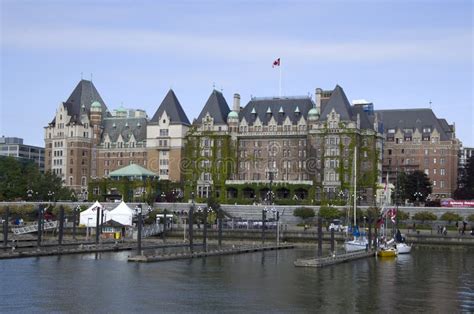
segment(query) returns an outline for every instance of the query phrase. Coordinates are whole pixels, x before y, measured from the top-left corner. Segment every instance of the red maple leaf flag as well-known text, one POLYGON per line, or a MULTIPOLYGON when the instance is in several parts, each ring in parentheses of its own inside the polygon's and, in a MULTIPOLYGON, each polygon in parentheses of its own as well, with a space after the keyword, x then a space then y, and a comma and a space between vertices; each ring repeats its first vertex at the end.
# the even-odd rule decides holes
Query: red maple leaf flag
POLYGON ((272 68, 279 66, 280 66, 280 58, 279 58, 275 60, 272 65, 272 68))

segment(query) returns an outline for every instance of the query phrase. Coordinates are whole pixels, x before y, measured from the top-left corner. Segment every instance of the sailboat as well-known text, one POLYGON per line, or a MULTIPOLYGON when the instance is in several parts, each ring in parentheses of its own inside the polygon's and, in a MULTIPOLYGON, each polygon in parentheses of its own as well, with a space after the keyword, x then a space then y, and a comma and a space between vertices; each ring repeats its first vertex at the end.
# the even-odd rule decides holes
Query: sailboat
POLYGON ((357 186, 357 147, 355 147, 354 156, 354 183, 353 187, 354 191, 354 212, 353 233, 354 239, 349 241, 345 241, 344 245, 346 252, 351 252, 365 250, 367 249, 369 244, 367 239, 364 235, 360 233, 357 224, 356 218, 357 186))

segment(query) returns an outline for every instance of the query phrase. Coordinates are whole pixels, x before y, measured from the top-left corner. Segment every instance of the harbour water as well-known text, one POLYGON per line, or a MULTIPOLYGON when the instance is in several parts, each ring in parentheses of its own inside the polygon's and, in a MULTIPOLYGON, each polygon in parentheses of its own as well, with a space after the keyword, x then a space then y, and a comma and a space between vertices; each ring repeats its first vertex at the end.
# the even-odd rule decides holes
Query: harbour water
POLYGON ((130 252, 111 253, 4 260, 0 260, 0 312, 31 313, 73 312, 78 313, 128 313, 132 312, 159 313, 247 313, 384 312, 435 312, 448 313, 464 311, 474 312, 474 251, 424 250, 414 250, 411 255, 400 256, 395 259, 365 259, 320 269, 294 267, 293 262, 297 258, 314 256, 314 250, 296 249, 197 259, 145 264, 127 263, 126 259, 130 252))

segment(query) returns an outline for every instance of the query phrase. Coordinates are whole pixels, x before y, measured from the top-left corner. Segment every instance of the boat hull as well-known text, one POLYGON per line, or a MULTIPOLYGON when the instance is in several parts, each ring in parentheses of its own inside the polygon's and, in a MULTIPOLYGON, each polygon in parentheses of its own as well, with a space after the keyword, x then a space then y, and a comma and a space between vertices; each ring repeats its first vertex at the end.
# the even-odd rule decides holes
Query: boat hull
POLYGON ((394 249, 388 249, 386 250, 381 250, 377 252, 377 255, 380 257, 396 257, 397 255, 397 251, 394 249))
POLYGON ((412 246, 404 243, 397 243, 396 245, 397 253, 400 254, 410 254, 412 246))
POLYGON ((344 245, 346 252, 351 252, 365 250, 367 249, 368 242, 367 240, 365 241, 354 240, 350 241, 346 241, 344 245))

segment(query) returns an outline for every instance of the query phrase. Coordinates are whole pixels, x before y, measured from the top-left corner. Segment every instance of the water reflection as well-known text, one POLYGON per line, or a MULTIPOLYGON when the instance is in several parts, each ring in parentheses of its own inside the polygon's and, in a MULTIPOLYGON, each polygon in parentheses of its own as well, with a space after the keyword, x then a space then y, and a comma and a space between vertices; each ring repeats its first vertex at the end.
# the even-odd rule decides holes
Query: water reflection
POLYGON ((328 312, 406 312, 410 311, 445 312, 474 311, 474 281, 472 269, 473 252, 429 251, 414 251, 412 255, 400 256, 395 259, 365 259, 321 269, 295 268, 292 263, 296 258, 314 255, 315 250, 289 250, 277 252, 273 251, 237 255, 146 264, 129 263, 125 260, 133 252, 105 253, 11 260, 0 260, 0 280, 5 288, 0 289, 0 312, 112 312, 116 313, 133 312, 233 312, 312 313, 321 311, 328 312))

